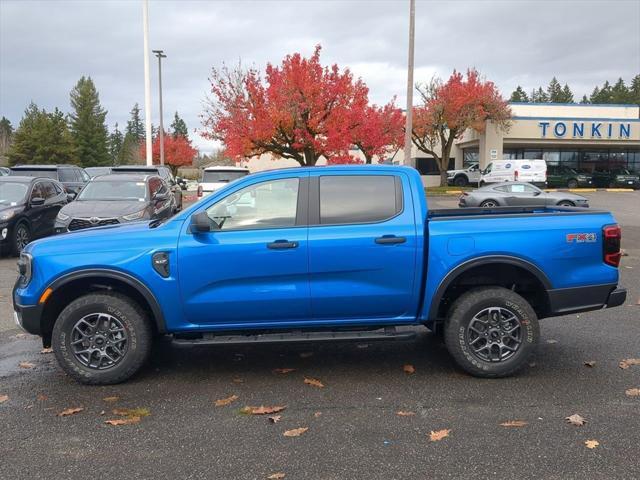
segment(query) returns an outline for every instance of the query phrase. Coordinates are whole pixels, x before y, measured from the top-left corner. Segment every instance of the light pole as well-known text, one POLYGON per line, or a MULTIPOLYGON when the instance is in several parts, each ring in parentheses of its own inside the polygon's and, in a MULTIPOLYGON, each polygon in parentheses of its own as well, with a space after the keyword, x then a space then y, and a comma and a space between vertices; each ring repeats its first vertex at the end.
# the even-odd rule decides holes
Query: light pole
POLYGON ((152 165, 152 140, 151 117, 151 98, 150 87, 149 58, 148 51, 149 53, 148 39, 149 35, 148 16, 148 0, 143 0, 142 4, 143 14, 143 37, 144 59, 144 74, 145 108, 146 163, 148 165, 152 165))
POLYGON ((158 59, 159 85, 159 110, 160 118, 159 123, 160 133, 159 131, 160 139, 160 164, 164 166, 164 139, 163 116, 162 87, 162 72, 161 68, 162 58, 166 58, 166 55, 163 54, 163 50, 154 50, 152 51, 158 59))
POLYGON ((405 121, 405 133, 404 156, 404 164, 415 168, 414 160, 411 158, 412 142, 412 119, 413 95, 414 51, 415 29, 415 0, 410 0, 409 42, 408 57, 407 88, 407 103, 405 121))

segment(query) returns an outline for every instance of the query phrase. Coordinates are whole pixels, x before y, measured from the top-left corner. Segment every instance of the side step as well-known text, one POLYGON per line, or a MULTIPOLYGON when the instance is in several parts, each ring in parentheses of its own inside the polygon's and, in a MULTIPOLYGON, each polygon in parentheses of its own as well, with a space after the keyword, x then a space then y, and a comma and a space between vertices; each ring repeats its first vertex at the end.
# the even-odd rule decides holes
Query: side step
POLYGON ((368 331, 308 331, 298 330, 276 333, 266 333, 247 335, 235 334, 235 335, 208 333, 203 333, 201 337, 195 338, 174 338, 173 343, 181 345, 229 345, 252 344, 293 343, 316 342, 349 341, 364 342, 388 340, 413 340, 416 336, 416 332, 411 330, 398 331, 395 327, 387 327, 383 329, 368 331))

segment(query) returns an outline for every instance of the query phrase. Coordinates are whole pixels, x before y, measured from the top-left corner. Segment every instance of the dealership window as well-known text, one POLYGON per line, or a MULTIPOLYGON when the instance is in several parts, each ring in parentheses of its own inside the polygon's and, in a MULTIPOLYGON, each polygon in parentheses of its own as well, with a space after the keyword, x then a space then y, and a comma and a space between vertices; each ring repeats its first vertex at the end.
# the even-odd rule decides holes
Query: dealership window
POLYGON ((544 151, 542 155, 543 160, 545 160, 548 166, 556 166, 560 164, 560 156, 561 156, 559 151, 544 151))
MULTIPOLYGON (((435 159, 430 157, 420 157, 416 159, 416 168, 421 175, 438 175, 440 174, 437 163, 435 159)), ((448 169, 451 170, 455 168, 455 159, 450 157, 449 162, 448 169)))
POLYGON ((504 159, 543 158, 550 167, 559 166, 571 168, 589 173, 597 171, 607 171, 614 169, 626 168, 632 171, 640 172, 640 149, 628 149, 620 148, 589 150, 581 149, 571 150, 543 149, 509 148, 504 150, 504 159), (533 155, 539 155, 541 151, 541 156, 535 157, 533 155))
POLYGON ((466 168, 475 163, 479 163, 479 148, 464 148, 463 151, 463 168, 466 168))

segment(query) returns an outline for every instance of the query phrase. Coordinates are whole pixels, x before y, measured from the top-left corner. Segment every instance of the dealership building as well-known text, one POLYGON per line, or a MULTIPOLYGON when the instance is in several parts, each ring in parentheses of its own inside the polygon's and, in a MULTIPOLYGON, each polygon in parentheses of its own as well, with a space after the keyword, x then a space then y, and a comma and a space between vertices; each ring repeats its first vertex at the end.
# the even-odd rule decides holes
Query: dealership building
MULTIPOLYGON (((475 162, 484 168, 494 159, 545 159, 548 165, 562 165, 590 172, 623 168, 640 173, 640 105, 551 104, 511 103, 512 116, 511 127, 506 131, 501 131, 488 121, 484 132, 469 130, 453 145, 449 168, 463 168, 475 162)), ((417 169, 423 174, 424 183, 429 186, 438 184, 439 180, 437 167, 433 159, 414 149, 417 169)))

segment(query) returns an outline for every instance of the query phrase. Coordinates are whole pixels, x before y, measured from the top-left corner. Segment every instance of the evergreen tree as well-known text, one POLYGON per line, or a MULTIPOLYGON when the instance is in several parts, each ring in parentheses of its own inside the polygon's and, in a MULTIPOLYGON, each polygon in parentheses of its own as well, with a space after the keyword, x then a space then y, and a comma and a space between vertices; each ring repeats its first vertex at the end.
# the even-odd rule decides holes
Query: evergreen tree
POLYGON ((7 152, 11 143, 12 138, 13 134, 13 127, 11 123, 4 115, 0 121, 0 160, 4 160, 7 152))
POLYGON ((143 141, 145 138, 145 127, 140 117, 140 109, 138 104, 136 103, 133 107, 130 113, 131 117, 127 124, 125 133, 129 135, 134 139, 139 142, 143 141))
POLYGON ((600 94, 600 90, 598 86, 596 86, 592 92, 589 98, 589 103, 598 103, 597 100, 599 98, 600 94))
POLYGON ((531 97, 531 101, 534 103, 545 103, 549 102, 549 98, 546 92, 540 87, 538 89, 533 91, 531 97))
POLYGON ((26 109, 18 127, 13 136, 13 140, 8 152, 9 163, 13 165, 20 164, 42 164, 77 163, 76 150, 72 136, 68 128, 67 122, 63 113, 57 109, 52 113, 41 110, 32 102, 26 109))
POLYGON ((111 161, 112 165, 118 165, 123 145, 124 137, 122 133, 118 127, 118 123, 116 123, 114 129, 109 138, 109 149, 111 161))
POLYGON ((587 96, 585 95, 583 95, 582 100, 581 98, 580 104, 589 104, 590 102, 587 96))
POLYGON ((559 103, 574 103, 574 99, 573 94, 569 86, 565 83, 564 87, 562 89, 561 98, 561 102, 559 103))
POLYGON ((622 78, 619 78, 615 85, 611 88, 611 103, 621 104, 625 104, 630 103, 630 92, 622 78))
POLYGON ((519 84, 516 89, 512 93, 510 98, 510 102, 529 102, 529 98, 526 93, 519 84))
POLYGON ((548 101, 554 103, 562 103, 562 88, 555 76, 554 76, 548 86, 547 91, 548 101))
POLYGON ((606 80, 602 87, 603 88, 598 89, 598 87, 595 88, 590 99, 591 103, 598 104, 605 104, 612 103, 612 89, 609 82, 606 80))
POLYGON ((640 73, 632 79, 631 85, 629 89, 629 99, 630 103, 636 104, 640 105, 640 73))
POLYGON ((171 134, 175 137, 180 136, 188 138, 188 131, 187 126, 183 119, 179 115, 177 110, 174 115, 174 119, 170 127, 171 129, 171 134))
POLYGON ((108 148, 108 131, 105 123, 106 111, 101 107, 98 93, 91 78, 82 76, 70 93, 71 104, 73 111, 69 116, 70 129, 77 149, 77 155, 82 166, 97 166, 110 164, 110 160, 108 148))

